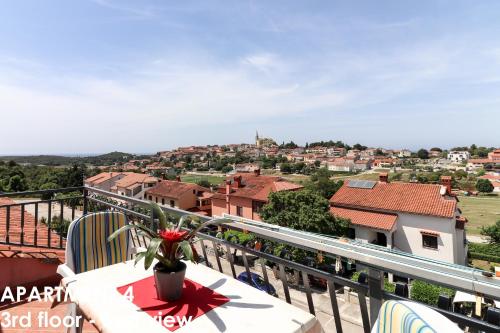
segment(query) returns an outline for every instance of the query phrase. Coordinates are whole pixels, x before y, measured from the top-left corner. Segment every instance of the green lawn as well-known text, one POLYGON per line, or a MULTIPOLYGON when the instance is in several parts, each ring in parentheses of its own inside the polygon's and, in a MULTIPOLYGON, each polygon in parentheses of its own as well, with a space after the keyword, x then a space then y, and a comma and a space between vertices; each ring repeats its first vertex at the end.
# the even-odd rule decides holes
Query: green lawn
POLYGON ((459 201, 458 206, 461 210, 463 215, 468 219, 468 223, 466 225, 467 232, 471 234, 480 234, 480 226, 490 225, 494 223, 498 220, 500 220, 500 196, 485 196, 473 197, 459 196, 459 201))
POLYGON ((225 179, 225 177, 223 176, 209 175, 201 175, 183 174, 185 175, 181 175, 181 181, 191 183, 196 183, 200 181, 201 180, 206 180, 213 184, 217 185, 222 183, 225 179))

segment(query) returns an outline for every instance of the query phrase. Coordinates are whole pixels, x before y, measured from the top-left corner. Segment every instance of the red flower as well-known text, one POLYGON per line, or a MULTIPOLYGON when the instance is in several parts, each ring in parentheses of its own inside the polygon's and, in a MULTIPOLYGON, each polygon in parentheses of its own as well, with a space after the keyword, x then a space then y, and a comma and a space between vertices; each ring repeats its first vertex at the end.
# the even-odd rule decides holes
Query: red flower
POLYGON ((160 237, 164 240, 170 243, 179 242, 183 240, 187 233, 187 231, 164 230, 163 230, 159 232, 160 237))

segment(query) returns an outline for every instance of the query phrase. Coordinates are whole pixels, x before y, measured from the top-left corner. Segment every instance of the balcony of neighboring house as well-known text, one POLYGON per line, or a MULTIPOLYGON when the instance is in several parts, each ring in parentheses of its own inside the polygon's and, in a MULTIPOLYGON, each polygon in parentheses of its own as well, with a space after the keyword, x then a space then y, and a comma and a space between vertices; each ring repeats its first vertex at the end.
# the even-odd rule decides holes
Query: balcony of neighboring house
MULTIPOLYGON (((200 264, 210 267, 227 278, 240 278, 244 272, 248 276, 258 276, 259 282, 255 292, 264 292, 271 286, 279 300, 307 312, 319 322, 324 332, 371 332, 385 300, 412 300, 411 284, 397 283, 393 289, 386 289, 384 276, 392 274, 410 281, 420 280, 438 286, 447 287, 482 301, 473 306, 462 306, 446 295, 441 295, 436 305, 424 304, 425 308, 440 314, 470 332, 500 332, 499 311, 494 307, 500 299, 500 280, 488 272, 416 256, 391 249, 391 229, 377 231, 372 243, 309 233, 236 217, 225 215, 231 222, 216 228, 206 228, 197 233, 196 247, 201 256, 200 264), (245 235, 245 242, 236 235, 228 238, 221 237, 222 232, 228 230, 238 231, 245 235), (364 267, 357 280, 351 277, 359 267, 364 267), (301 250, 305 256, 295 257, 294 250, 301 250)), ((115 211, 124 213, 129 223, 153 225, 158 222, 151 219, 150 202, 90 187, 76 188, 29 192, 0 194, 0 265, 2 272, 0 279, 0 291, 8 286, 57 286, 60 279, 56 273, 57 264, 65 261, 66 222, 93 212, 115 211), (64 199, 54 199, 56 193, 79 193, 64 199), (28 201, 20 199, 33 198, 28 201)), ((62 313, 67 303, 21 301, 0 303, 0 310, 18 313, 46 310, 54 314, 62 313)), ((191 213, 163 205, 162 209, 173 219, 191 213)), ((133 233, 132 243, 141 246, 147 245, 142 235, 133 233)), ((94 332, 98 329, 86 321, 83 332, 94 332)), ((0 329, 0 333, 23 332, 20 330, 0 329)), ((47 332, 41 328, 32 327, 29 332, 47 332)), ((243 317, 248 309, 242 307, 237 309, 243 317)), ((199 208, 205 206, 201 197, 198 201, 199 208)), ((197 215, 203 221, 210 220, 207 216, 197 215)), ((237 288, 231 292, 236 296, 240 293, 237 288)))

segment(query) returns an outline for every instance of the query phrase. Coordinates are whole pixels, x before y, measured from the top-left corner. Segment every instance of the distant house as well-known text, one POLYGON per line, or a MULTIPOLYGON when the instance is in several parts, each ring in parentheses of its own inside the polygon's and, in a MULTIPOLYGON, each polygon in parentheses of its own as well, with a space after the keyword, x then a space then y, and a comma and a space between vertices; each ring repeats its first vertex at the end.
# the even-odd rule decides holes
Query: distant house
POLYGON ((371 161, 369 160, 357 160, 355 161, 354 162, 354 170, 357 171, 365 171, 370 169, 371 167, 371 161))
POLYGON ((494 163, 500 163, 500 149, 496 149, 489 153, 488 154, 488 159, 494 163))
POLYGON ((130 197, 138 198, 142 198, 145 190, 153 186, 158 182, 158 178, 146 174, 129 172, 104 172, 84 180, 85 185, 101 189, 107 191, 130 197))
POLYGON ((491 173, 493 174, 486 174, 478 178, 483 179, 487 179, 490 181, 494 188, 493 192, 500 192, 500 174, 495 174, 491 173))
POLYGON ((404 158, 411 157, 412 154, 410 150, 404 149, 403 149, 399 151, 397 155, 400 158, 404 158))
POLYGON ((234 165, 234 169, 236 173, 242 172, 246 173, 253 172, 258 169, 260 169, 260 166, 256 164, 250 163, 244 163, 242 164, 236 164, 234 165))
POLYGON ((330 198, 331 214, 350 220, 350 237, 364 242, 376 244, 418 255, 462 265, 466 264, 466 258, 467 250, 464 226, 466 219, 461 216, 457 206, 457 199, 451 195, 451 177, 442 176, 442 185, 407 183, 389 183, 387 173, 382 173, 379 182, 371 181, 349 180, 330 198))
POLYGON ((467 151, 450 151, 448 154, 447 158, 451 161, 456 163, 460 163, 466 161, 470 159, 470 153, 467 151))
POLYGON ((144 194, 144 199, 154 202, 162 206, 174 207, 180 209, 189 211, 204 215, 211 216, 211 196, 210 189, 191 183, 186 183, 179 180, 176 181, 162 180, 153 187, 146 190, 144 194))
POLYGON ((496 149, 489 153, 487 158, 473 159, 469 159, 467 163, 467 169, 470 170, 474 170, 483 168, 487 165, 490 165, 497 169, 500 169, 500 149, 496 149))
POLYGON ((347 172, 353 172, 355 168, 355 164, 353 159, 343 158, 337 158, 332 161, 327 162, 327 166, 328 170, 332 171, 347 172))
POLYGON ((294 191, 302 188, 302 186, 286 181, 279 177, 264 176, 260 174, 260 170, 257 170, 253 173, 241 173, 227 178, 225 184, 220 186, 211 198, 212 212, 212 216, 220 216, 225 213, 255 220, 260 220, 259 213, 263 205, 268 202, 268 197, 271 192, 286 191, 294 191))

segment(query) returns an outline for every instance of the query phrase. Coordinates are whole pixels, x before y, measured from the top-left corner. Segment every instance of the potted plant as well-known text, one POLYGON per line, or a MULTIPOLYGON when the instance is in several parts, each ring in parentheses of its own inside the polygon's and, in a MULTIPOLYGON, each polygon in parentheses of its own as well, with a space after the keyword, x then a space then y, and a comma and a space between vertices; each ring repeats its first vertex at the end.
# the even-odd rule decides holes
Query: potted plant
POLYGON ((153 269, 158 299, 165 301, 173 301, 181 298, 186 266, 182 259, 189 260, 195 263, 198 263, 198 256, 193 244, 194 237, 199 230, 213 224, 228 223, 232 221, 228 219, 215 219, 200 224, 192 230, 182 230, 182 226, 189 217, 194 222, 199 222, 199 218, 194 215, 185 215, 180 218, 177 224, 169 222, 164 212, 157 204, 153 203, 151 207, 153 211, 153 215, 158 221, 153 228, 149 228, 142 224, 129 224, 121 228, 108 237, 109 242, 121 233, 131 229, 136 229, 138 235, 149 238, 149 243, 145 251, 137 253, 135 259, 135 265, 144 258, 144 269, 149 269, 155 258, 157 262, 153 269))

